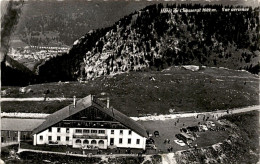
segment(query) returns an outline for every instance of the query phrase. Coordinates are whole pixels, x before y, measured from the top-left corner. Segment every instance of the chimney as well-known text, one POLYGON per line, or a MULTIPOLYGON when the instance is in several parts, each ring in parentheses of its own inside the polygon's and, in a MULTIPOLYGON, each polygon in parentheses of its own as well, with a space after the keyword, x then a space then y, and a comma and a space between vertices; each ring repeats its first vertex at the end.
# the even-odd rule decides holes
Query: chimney
POLYGON ((73 96, 73 105, 75 109, 76 106, 76 96, 73 96))
POLYGON ((107 99, 107 107, 109 110, 109 101, 110 101, 108 96, 107 99))
POLYGON ((113 116, 114 116, 114 111, 112 105, 111 107, 113 116))

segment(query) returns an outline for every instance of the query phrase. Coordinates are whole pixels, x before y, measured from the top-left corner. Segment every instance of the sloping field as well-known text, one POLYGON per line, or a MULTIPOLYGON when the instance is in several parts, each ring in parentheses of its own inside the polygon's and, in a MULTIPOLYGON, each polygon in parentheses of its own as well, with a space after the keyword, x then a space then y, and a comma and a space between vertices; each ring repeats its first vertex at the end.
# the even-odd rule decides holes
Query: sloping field
MULTIPOLYGON (((110 98, 110 104, 117 109, 130 116, 137 116, 138 114, 165 114, 169 113, 169 109, 173 109, 174 112, 193 111, 209 111, 222 109, 242 107, 259 104, 259 77, 244 71, 238 71, 221 68, 201 68, 194 71, 180 67, 172 67, 163 71, 145 72, 134 72, 122 74, 111 77, 103 77, 86 83, 72 82, 47 83, 27 86, 24 93, 19 92, 19 88, 5 87, 6 93, 3 97, 42 97, 46 94, 46 97, 62 97, 71 98, 75 95, 78 99, 94 93, 97 97, 106 97, 105 92, 110 98)), ((2 112, 36 112, 51 113, 73 102, 70 101, 56 101, 48 102, 43 101, 39 102, 2 102, 2 112)))

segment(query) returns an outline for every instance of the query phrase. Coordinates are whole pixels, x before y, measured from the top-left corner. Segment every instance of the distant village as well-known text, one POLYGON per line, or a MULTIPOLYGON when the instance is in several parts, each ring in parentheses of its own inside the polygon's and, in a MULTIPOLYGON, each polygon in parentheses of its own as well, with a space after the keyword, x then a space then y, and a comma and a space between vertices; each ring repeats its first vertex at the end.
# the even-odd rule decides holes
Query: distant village
POLYGON ((64 53, 66 53, 69 51, 69 47, 60 47, 34 46, 26 46, 24 47, 10 48, 8 54, 14 59, 18 61, 21 60, 25 59, 39 61, 39 60, 48 59, 64 53))

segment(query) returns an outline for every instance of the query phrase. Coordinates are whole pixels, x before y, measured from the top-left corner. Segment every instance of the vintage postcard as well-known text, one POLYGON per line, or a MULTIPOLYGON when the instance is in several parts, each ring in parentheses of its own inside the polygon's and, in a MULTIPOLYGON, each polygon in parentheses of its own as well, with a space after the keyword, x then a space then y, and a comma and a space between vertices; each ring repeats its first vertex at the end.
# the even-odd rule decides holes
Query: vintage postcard
POLYGON ((51 163, 55 164, 70 163, 100 163, 141 164, 240 163, 259 164, 259 109, 260 33, 260 0, 105 0, 1 0, 1 87, 0 130, 1 134, 0 145, 0 163, 10 164, 15 163, 51 163))

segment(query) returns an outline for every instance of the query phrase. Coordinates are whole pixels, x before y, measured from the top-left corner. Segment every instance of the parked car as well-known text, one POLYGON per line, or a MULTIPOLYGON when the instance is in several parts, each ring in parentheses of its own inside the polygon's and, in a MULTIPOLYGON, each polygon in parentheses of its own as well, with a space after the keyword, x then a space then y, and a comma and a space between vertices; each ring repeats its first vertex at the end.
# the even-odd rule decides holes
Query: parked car
POLYGON ((181 132, 187 133, 187 129, 185 128, 181 128, 180 131, 181 132))
POLYGON ((181 140, 185 143, 188 144, 193 142, 196 138, 185 133, 179 133, 181 134, 176 134, 175 137, 180 140, 181 140))
POLYGON ((146 144, 146 148, 149 149, 157 149, 157 147, 153 144, 146 144))
POLYGON ((146 144, 154 144, 154 140, 152 138, 148 138, 146 141, 146 144))
POLYGON ((211 131, 215 131, 216 129, 211 127, 207 128, 211 131))
POLYGON ((174 140, 175 143, 181 146, 185 146, 186 144, 181 140, 174 140))
POLYGON ((199 127, 197 126, 191 126, 186 128, 188 129, 186 130, 193 132, 198 132, 199 131, 199 127))
POLYGON ((206 124, 212 127, 216 126, 214 122, 212 121, 207 121, 206 124))
POLYGON ((206 125, 199 125, 200 131, 207 131, 208 129, 206 125))

